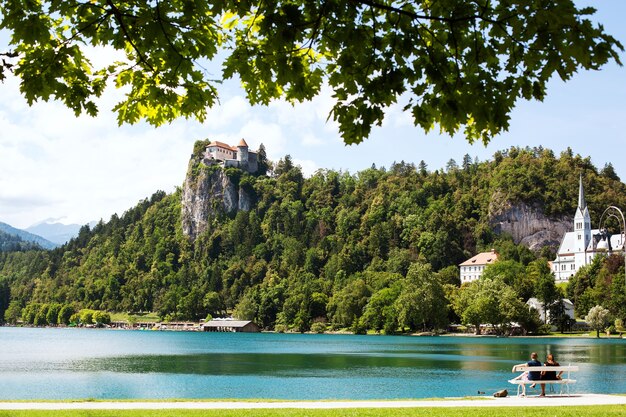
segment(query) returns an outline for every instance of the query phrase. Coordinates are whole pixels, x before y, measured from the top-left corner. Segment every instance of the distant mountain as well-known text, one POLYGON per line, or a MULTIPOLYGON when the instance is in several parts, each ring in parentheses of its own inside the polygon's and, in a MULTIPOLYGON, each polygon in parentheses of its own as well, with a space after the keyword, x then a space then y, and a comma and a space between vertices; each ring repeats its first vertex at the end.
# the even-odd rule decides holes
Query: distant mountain
POLYGON ((17 236, 23 241, 36 243, 38 245, 42 248, 47 249, 53 249, 59 246, 59 245, 48 240, 38 235, 19 229, 13 227, 5 223, 0 222, 0 231, 1 231, 9 235, 17 236))
POLYGON ((36 243, 22 240, 19 236, 10 234, 0 230, 0 252, 11 252, 33 250, 41 250, 42 248, 36 243))
MULTIPOLYGON (((67 242, 71 239, 77 236, 82 225, 76 224, 63 224, 58 222, 54 219, 48 219, 24 229, 28 232, 35 234, 59 245, 65 244, 67 242)), ((92 227, 97 223, 95 222, 90 222, 88 226, 92 227)))

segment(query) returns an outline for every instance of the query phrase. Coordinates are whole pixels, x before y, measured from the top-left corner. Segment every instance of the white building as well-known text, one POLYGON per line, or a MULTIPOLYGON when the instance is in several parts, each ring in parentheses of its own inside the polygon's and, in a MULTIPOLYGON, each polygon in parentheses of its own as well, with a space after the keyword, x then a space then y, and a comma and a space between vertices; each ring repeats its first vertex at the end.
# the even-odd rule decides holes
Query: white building
POLYGON ((258 169, 258 157, 256 152, 250 151, 245 139, 241 139, 239 143, 236 147, 217 141, 211 142, 207 147, 205 153, 205 158, 216 163, 222 163, 224 167, 233 167, 240 168, 254 174, 258 169))
POLYGON ((613 251, 623 251, 624 239, 623 235, 610 235, 603 231, 591 228, 590 214, 586 203, 581 174, 579 186, 579 190, 578 205, 574 219, 574 231, 566 233, 563 238, 557 253, 556 258, 552 263, 552 267, 556 282, 566 282, 582 267, 591 263, 594 257, 600 254, 607 254, 613 251))
POLYGON ((469 259, 459 265, 461 284, 474 281, 481 277, 486 267, 492 264, 498 260, 498 254, 493 248, 491 251, 480 253, 469 259))
MULTIPOLYGON (((547 318, 547 323, 550 323, 550 311, 548 310, 547 314, 544 316, 543 304, 536 298, 533 297, 528 300, 526 304, 531 308, 535 309, 539 314, 541 321, 545 322, 543 318, 547 318)), ((564 298, 562 300, 565 314, 571 319, 575 319, 574 312, 574 304, 568 299, 564 298)))

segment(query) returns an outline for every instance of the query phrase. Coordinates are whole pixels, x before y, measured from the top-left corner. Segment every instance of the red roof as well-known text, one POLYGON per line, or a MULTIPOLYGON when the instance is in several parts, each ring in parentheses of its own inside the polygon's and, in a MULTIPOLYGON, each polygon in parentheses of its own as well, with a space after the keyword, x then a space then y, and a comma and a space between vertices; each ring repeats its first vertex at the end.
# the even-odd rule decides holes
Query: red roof
POLYGON ((480 253, 460 264, 459 266, 485 265, 491 264, 498 260, 498 253, 493 250, 493 251, 480 253))
POLYGON ((229 145, 225 143, 217 141, 213 141, 207 146, 216 146, 221 148, 226 149, 230 151, 237 151, 237 149, 236 147, 232 147, 229 145))

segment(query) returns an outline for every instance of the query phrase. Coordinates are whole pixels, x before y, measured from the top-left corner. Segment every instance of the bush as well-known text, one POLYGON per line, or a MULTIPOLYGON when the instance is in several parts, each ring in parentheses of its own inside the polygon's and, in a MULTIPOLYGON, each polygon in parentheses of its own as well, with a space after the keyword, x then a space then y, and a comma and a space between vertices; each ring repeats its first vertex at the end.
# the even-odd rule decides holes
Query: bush
POLYGON ((60 311, 62 307, 62 304, 58 304, 54 303, 56 304, 50 304, 50 305, 47 311, 46 318, 47 323, 51 325, 55 325, 58 324, 58 319, 60 311))
POLYGON ((80 323, 84 324, 85 325, 93 324, 93 317, 94 311, 89 309, 84 309, 79 312, 80 318, 80 323))
POLYGON ((73 307, 68 304, 64 304, 58 313, 57 323, 62 324, 68 325, 72 322, 72 318, 75 314, 75 311, 73 307))
POLYGON ((392 335, 397 333, 398 326, 395 320, 388 320, 384 323, 383 327, 383 331, 385 335, 392 335))
POLYGON ((51 307, 47 304, 42 304, 39 309, 34 318, 33 323, 36 326, 45 326, 49 324, 48 320, 47 319, 47 315, 50 308, 51 307))
POLYGON ((537 334, 544 335, 550 334, 552 330, 552 326, 549 324, 542 324, 537 328, 536 332, 537 334))
POLYGON ((69 321, 70 324, 76 324, 80 323, 80 315, 79 313, 75 313, 70 316, 69 321))
POLYGON ((366 334, 367 330, 366 326, 365 325, 361 319, 355 319, 353 323, 352 322, 351 331, 355 334, 366 334))
POLYGON ((110 314, 102 311, 94 311, 92 317, 93 323, 94 321, 96 325, 109 324, 111 323, 111 319, 110 314))
POLYGON ((14 300, 15 301, 11 301, 7 309, 4 314, 4 319, 7 323, 12 324, 17 324, 18 320, 20 320, 22 315, 22 308, 19 302, 14 300))
POLYGON ((286 325, 282 324, 276 324, 274 330, 279 333, 285 333, 288 329, 286 325))
POLYGON ((321 334, 325 332, 327 328, 326 324, 322 322, 315 322, 311 327, 311 331, 315 333, 321 334))

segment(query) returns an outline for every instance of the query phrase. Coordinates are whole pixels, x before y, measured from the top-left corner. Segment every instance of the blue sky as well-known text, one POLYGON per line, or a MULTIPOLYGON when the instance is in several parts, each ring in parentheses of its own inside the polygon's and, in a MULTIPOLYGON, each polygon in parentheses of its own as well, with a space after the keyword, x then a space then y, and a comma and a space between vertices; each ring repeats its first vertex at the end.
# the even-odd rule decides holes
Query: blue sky
MULTIPOLYGON (((275 160, 289 153, 307 175, 320 168, 347 170, 353 173, 373 165, 388 166, 395 161, 418 162, 423 159, 432 170, 442 168, 451 157, 459 162, 466 153, 485 161, 497 150, 517 146, 541 146, 553 149, 558 154, 569 146, 576 153, 590 157, 598 168, 611 161, 621 179, 626 180, 626 69, 610 63, 600 71, 579 73, 566 83, 556 79, 551 82, 545 102, 519 102, 513 113, 509 131, 497 137, 486 147, 481 144, 469 145, 461 135, 452 138, 434 133, 427 134, 412 125, 410 117, 396 108, 390 110, 382 127, 374 129, 370 139, 359 145, 345 146, 339 137, 336 126, 326 120, 332 101, 327 91, 312 102, 294 106, 279 101, 267 107, 250 107, 236 82, 225 83, 221 91, 221 106, 211 109, 205 123, 183 120, 156 129, 144 124, 118 127, 114 115, 108 111, 120 96, 114 90, 107 92, 100 105, 101 112, 98 118, 76 117, 59 103, 38 103, 30 108, 20 95, 16 79, 7 79, 0 89, 0 221, 23 228, 47 218, 59 219, 65 223, 84 223, 102 218, 106 220, 115 212, 120 214, 158 189, 170 192, 182 184, 193 142, 207 138, 236 144, 243 136, 253 149, 264 142, 270 158, 275 160)), ((577 2, 598 8, 596 19, 604 24, 607 31, 626 45, 626 1, 619 0, 577 2)), ((94 61, 110 58, 109 50, 94 55, 94 61)), ((4 49, 7 34, 0 34, 0 49, 4 49)))

